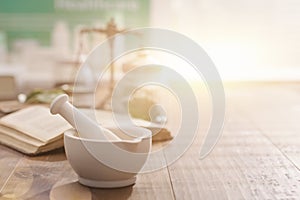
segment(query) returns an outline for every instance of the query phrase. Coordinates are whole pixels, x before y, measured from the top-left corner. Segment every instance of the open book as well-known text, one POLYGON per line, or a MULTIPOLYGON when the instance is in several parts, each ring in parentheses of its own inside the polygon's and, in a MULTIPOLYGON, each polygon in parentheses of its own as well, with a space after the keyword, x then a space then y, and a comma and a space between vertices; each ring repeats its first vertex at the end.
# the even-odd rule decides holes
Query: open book
MULTIPOLYGON (((63 147, 63 133, 72 127, 60 116, 51 114, 48 107, 38 105, 34 105, 20 110, 5 116, 0 119, 0 143, 15 149, 26 154, 33 155, 63 147)), ((147 121, 134 119, 133 121, 136 125, 150 129, 154 133, 156 133, 153 139, 162 140, 171 139, 172 137, 169 131, 164 128, 160 128, 160 125, 151 124, 147 121)), ((101 119, 101 124, 104 126, 111 126, 113 123, 113 118, 111 112, 97 110, 95 114, 97 119, 101 119)), ((84 110, 88 114, 88 110, 84 110)))

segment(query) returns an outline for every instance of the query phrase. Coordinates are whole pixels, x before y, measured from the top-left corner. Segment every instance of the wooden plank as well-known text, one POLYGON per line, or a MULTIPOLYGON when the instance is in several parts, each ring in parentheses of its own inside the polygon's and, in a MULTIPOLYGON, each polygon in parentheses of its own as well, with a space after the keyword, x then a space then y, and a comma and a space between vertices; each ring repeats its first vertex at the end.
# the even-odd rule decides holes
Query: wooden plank
POLYGON ((114 199, 121 199, 125 198, 134 199, 173 199, 173 193, 167 169, 160 170, 155 172, 142 174, 138 175, 137 183, 132 187, 128 187, 116 189, 93 189, 83 186, 78 183, 76 175, 67 161, 63 150, 58 150, 58 151, 35 157, 24 157, 18 160, 18 164, 13 166, 14 168, 7 180, 1 194, 1 198, 6 199, 14 198, 15 199, 50 199, 72 199, 76 198, 93 199, 114 199))
POLYGON ((253 127, 253 122, 249 121, 249 116, 243 116, 236 107, 234 102, 229 102, 228 119, 222 138, 211 154, 203 160, 199 160, 199 150, 202 138, 198 136, 198 139, 184 155, 181 159, 169 167, 173 187, 176 199, 274 199, 300 199, 300 173, 296 167, 281 153, 279 149, 270 142, 261 132, 258 128, 253 127))
POLYGON ((3 188, 2 195, 3 198, 39 199, 49 199, 49 193, 53 185, 64 177, 67 177, 72 180, 76 180, 76 175, 68 163, 62 150, 58 150, 58 151, 47 154, 41 156, 33 157, 29 157, 25 156, 21 159, 11 175, 3 188))
POLYGON ((259 129, 270 141, 280 149, 282 153, 300 169, 300 133, 299 135, 300 125, 299 121, 300 117, 300 83, 291 83, 289 84, 274 84, 264 85, 264 87, 260 87, 248 86, 247 90, 249 99, 241 96, 240 95, 239 102, 236 98, 236 105, 246 115, 253 125, 259 129), (248 106, 242 106, 242 102, 248 106))
POLYGON ((23 156, 22 154, 15 151, 4 146, 0 145, 0 188, 0 197, 3 196, 5 187, 8 181, 14 172, 14 171, 19 163, 23 156))

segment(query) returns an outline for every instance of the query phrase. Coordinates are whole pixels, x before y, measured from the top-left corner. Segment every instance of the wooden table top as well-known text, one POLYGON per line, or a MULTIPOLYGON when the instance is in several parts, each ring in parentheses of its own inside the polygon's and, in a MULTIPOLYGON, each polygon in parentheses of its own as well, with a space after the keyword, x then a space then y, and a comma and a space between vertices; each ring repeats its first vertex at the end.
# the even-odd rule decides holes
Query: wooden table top
MULTIPOLYGON (((0 146, 0 199, 131 199, 240 199, 300 199, 300 84, 294 83, 270 83, 268 84, 230 84, 226 86, 226 117, 224 130, 221 138, 211 154, 203 160, 199 160, 199 153, 204 134, 200 132, 206 128, 199 129, 199 133, 194 142, 181 158, 169 166, 157 171, 138 175, 137 183, 131 187, 127 187, 115 189, 98 189, 85 187, 79 184, 75 173, 70 166, 62 149, 46 154, 34 157, 29 157, 3 146, 0 146)), ((154 148, 160 148, 162 144, 156 143, 154 148)))

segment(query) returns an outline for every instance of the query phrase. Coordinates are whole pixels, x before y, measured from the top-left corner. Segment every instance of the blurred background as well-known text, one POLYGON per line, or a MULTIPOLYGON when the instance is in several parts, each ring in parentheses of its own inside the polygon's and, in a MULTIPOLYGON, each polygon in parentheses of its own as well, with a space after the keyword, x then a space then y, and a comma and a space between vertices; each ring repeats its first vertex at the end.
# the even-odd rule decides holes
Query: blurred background
POLYGON ((219 0, 193 0, 188 3, 180 0, 162 2, 158 1, 152 1, 151 18, 151 25, 155 26, 159 26, 172 29, 187 35, 201 45, 208 53, 215 63, 223 79, 236 80, 243 80, 247 79, 252 80, 289 80, 294 79, 298 80, 299 76, 300 57, 298 56, 300 52, 300 2, 296 0, 266 0, 262 1, 256 0, 249 1, 243 0, 229 0, 225 1, 219 0))
MULTIPOLYGON (((18 92, 27 92, 38 86, 40 88, 50 88, 59 84, 71 82, 74 75, 74 68, 78 67, 90 50, 113 34, 128 29, 143 27, 155 27, 164 28, 176 31, 189 37, 203 47, 214 62, 221 76, 224 81, 298 81, 300 77, 300 2, 296 0, 249 0, 191 0, 187 2, 182 0, 77 0, 28 0, 24 1, 10 0, 1 0, 0 5, 0 75, 5 76, 13 76, 18 92), (102 31, 94 32, 94 28, 102 31)), ((193 71, 185 70, 185 65, 177 61, 173 66, 189 77, 193 77, 193 71)), ((124 45, 124 41, 115 41, 114 51, 124 45)), ((116 72, 120 68, 116 63, 116 72)))

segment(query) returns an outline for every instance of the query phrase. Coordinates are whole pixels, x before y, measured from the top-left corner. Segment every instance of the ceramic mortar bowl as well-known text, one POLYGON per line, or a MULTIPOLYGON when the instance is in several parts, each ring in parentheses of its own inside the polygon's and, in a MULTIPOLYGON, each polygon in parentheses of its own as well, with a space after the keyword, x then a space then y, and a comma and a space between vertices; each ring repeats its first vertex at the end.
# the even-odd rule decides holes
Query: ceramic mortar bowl
POLYGON ((131 126, 122 127, 122 129, 114 127, 106 127, 122 139, 121 141, 112 141, 87 139, 79 137, 77 132, 74 128, 69 130, 64 133, 64 141, 66 154, 70 164, 77 174, 81 184, 92 187, 109 188, 122 187, 132 185, 135 183, 137 174, 143 167, 151 150, 151 131, 143 128, 131 126))

